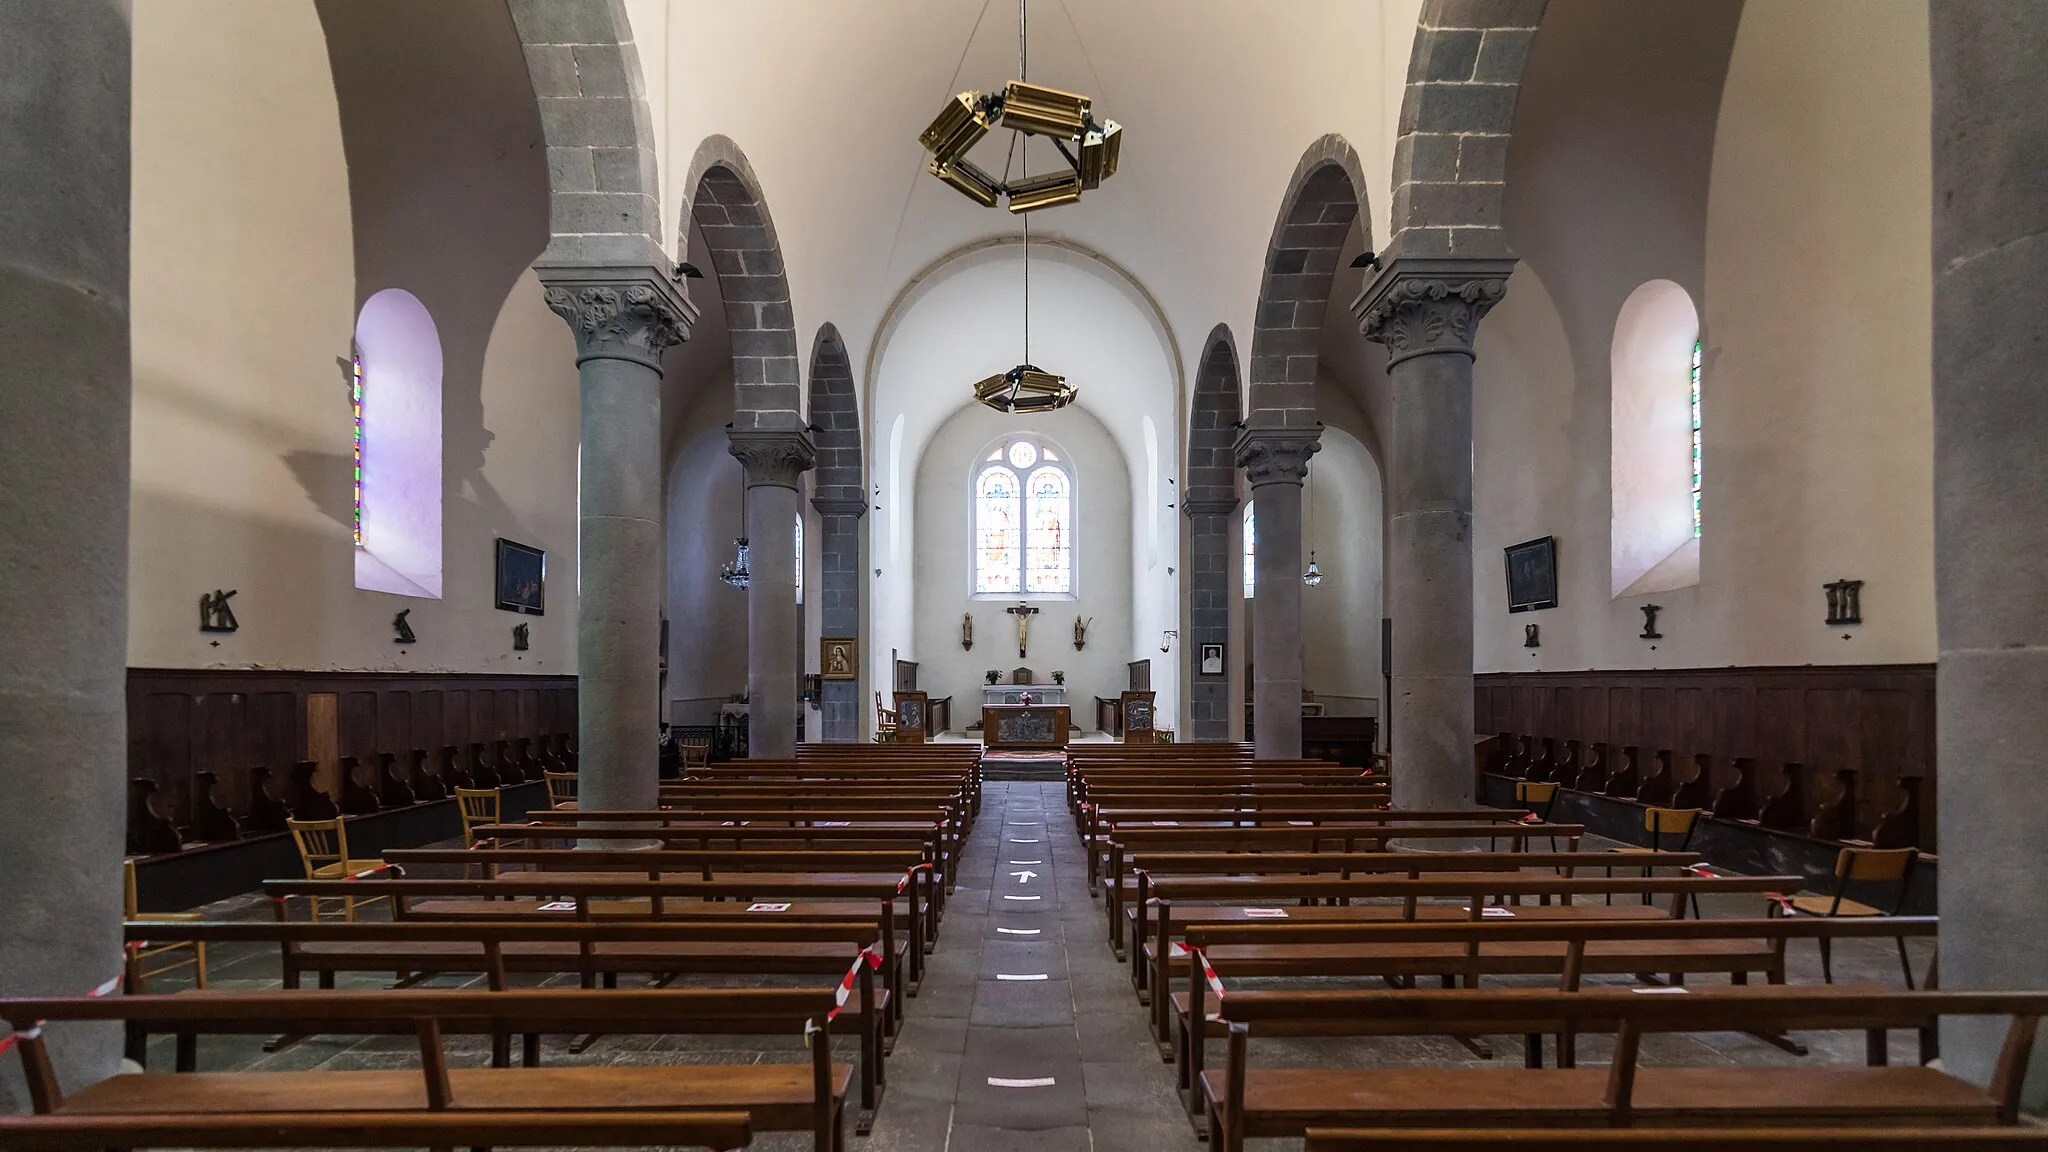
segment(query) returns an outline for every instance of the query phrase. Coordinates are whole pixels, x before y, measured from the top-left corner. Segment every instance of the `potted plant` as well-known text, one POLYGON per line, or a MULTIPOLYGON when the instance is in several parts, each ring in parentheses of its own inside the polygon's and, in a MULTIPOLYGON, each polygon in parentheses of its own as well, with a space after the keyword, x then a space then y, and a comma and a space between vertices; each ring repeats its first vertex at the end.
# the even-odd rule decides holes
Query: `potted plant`
POLYGON ((1053 682, 1057 685, 1063 686, 1065 682, 1065 673, 1061 670, 1055 670, 1052 674, 1053 682))
POLYGON ((1000 680, 1001 674, 998 670, 990 669, 985 672, 985 679, 987 684, 992 685, 996 685, 1000 680))

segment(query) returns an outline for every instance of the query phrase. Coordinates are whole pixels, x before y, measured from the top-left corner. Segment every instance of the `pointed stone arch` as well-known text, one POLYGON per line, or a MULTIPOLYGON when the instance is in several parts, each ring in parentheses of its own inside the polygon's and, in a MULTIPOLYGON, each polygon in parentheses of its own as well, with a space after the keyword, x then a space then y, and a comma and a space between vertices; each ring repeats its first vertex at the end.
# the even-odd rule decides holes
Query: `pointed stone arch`
POLYGON ((1228 657, 1232 562, 1231 521, 1238 504, 1233 448, 1243 410, 1239 366, 1234 338, 1228 326, 1219 323, 1207 338, 1194 383, 1181 510, 1189 522, 1189 611, 1187 652, 1190 658, 1189 739, 1202 742, 1219 742, 1229 739, 1229 664, 1221 674, 1203 674, 1200 661, 1203 644, 1223 644, 1228 657))
MULTIPOLYGON (((814 338, 809 383, 809 415, 819 466, 814 480, 812 504, 820 516, 819 636, 851 639, 860 635, 860 526, 867 508, 857 390, 847 349, 835 325, 827 321, 814 338)), ((861 684, 853 680, 823 680, 820 701, 822 740, 848 743, 859 739, 861 684)))

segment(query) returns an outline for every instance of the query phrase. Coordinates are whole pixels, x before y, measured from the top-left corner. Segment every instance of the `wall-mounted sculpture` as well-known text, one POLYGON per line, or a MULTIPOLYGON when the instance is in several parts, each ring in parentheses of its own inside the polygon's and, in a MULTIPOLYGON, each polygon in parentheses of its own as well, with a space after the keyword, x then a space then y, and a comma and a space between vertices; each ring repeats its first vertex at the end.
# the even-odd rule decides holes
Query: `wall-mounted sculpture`
POLYGON ((1644 615, 1644 626, 1639 638, 1646 639, 1662 639, 1662 634, 1657 629, 1657 615, 1661 610, 1661 606, 1654 604, 1645 604, 1640 607, 1644 615))
POLYGON ((1861 623, 1860 610, 1860 588, 1863 581, 1844 579, 1824 585, 1827 604, 1827 615, 1825 623, 1829 626, 1857 625, 1861 623))
POLYGON ((239 624, 228 602, 239 590, 217 590, 211 593, 203 594, 200 600, 200 631, 211 633, 232 633, 238 630, 239 624))
POLYGON ((417 638, 407 619, 411 610, 407 608, 398 612, 393 619, 393 627, 395 631, 394 642, 402 644, 412 644, 417 642, 417 638))

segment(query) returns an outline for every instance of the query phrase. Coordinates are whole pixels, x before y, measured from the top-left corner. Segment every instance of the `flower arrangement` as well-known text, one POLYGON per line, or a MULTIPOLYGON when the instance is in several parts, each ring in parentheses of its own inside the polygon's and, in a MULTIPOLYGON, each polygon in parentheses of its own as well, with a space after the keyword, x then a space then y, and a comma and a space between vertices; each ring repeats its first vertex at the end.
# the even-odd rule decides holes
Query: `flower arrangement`
POLYGON ((988 685, 995 685, 1000 681, 1001 673, 997 670, 991 669, 985 671, 985 680, 988 685))
POLYGON ((1052 674, 1053 682, 1057 685, 1065 685, 1065 673, 1061 670, 1055 670, 1052 674))

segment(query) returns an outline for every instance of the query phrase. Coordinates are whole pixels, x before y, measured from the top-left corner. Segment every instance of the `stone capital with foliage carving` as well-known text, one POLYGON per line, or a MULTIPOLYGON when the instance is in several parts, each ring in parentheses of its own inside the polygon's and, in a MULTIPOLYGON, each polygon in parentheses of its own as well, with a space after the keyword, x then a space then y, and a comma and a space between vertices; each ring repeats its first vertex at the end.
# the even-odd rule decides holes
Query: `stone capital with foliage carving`
POLYGON ((1253 487, 1269 484, 1302 484, 1307 474, 1309 458, 1319 450, 1320 428, 1287 428, 1254 426, 1243 429, 1234 445, 1235 463, 1245 471, 1248 483, 1253 487))
POLYGON ((595 359, 626 359, 660 371, 662 353, 687 339, 698 312, 682 295, 672 280, 654 268, 550 266, 537 269, 545 287, 544 302, 570 325, 577 342, 578 363, 595 359))
POLYGON ((729 451, 742 463, 747 487, 771 486, 796 489, 800 475, 814 466, 816 451, 807 433, 801 430, 766 429, 762 430, 728 429, 729 451))
POLYGON ((1440 353, 1472 355, 1478 322, 1504 295, 1513 259, 1436 259, 1394 260, 1372 280, 1351 307, 1364 338, 1387 346, 1390 366, 1413 356, 1440 353))

